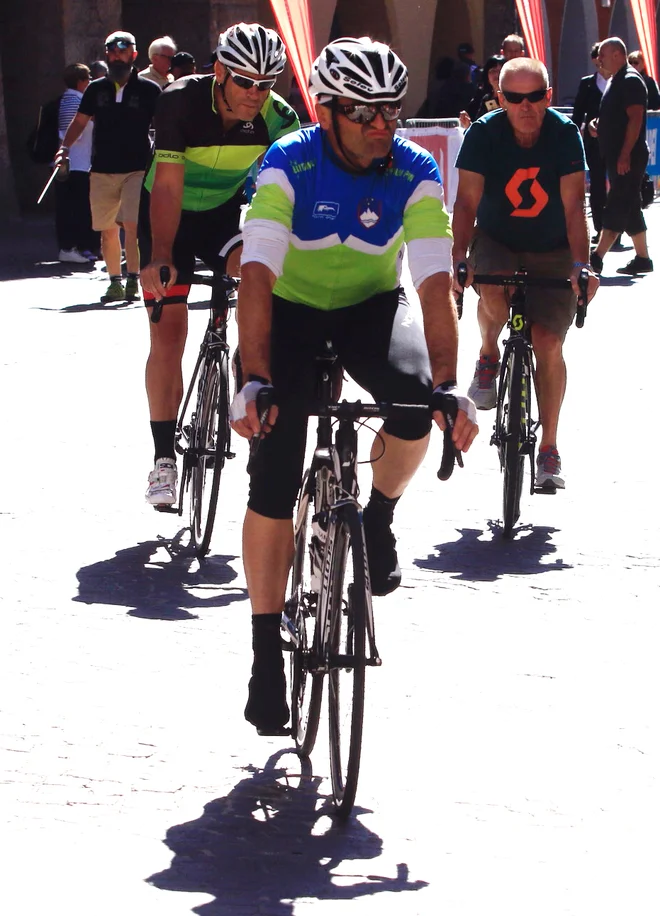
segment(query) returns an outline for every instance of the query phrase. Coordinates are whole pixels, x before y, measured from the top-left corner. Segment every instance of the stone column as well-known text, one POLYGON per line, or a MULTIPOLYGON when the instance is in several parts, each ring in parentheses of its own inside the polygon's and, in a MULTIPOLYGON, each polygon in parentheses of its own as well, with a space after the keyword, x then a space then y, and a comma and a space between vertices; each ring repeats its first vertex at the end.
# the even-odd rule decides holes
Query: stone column
POLYGON ((409 69, 409 87, 404 106, 403 117, 411 117, 418 109, 426 96, 430 56, 433 38, 437 0, 418 0, 414 4, 407 0, 388 0, 387 4, 392 35, 392 42, 409 69))
MULTIPOLYGON (((104 57, 104 41, 106 36, 119 27, 117 23, 122 23, 122 0, 63 0, 62 5, 64 52, 65 65, 79 62, 88 64, 104 57)), ((125 26, 129 31, 133 31, 129 26, 125 26)))
POLYGON ((2 74, 2 62, 0 57, 0 204, 3 214, 10 216, 16 215, 18 210, 11 167, 6 123, 2 74))

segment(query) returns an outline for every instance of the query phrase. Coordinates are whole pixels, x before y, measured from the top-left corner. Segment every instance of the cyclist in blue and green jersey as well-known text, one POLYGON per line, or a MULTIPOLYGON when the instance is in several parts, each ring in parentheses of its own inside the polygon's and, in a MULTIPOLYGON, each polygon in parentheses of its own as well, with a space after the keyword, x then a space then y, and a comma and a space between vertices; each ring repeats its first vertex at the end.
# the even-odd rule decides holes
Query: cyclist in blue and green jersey
MULTIPOLYGON (((429 403, 433 390, 456 392, 457 320, 450 289, 451 235, 440 176, 433 158, 420 147, 394 135, 407 85, 407 68, 386 45, 364 38, 331 42, 313 65, 309 88, 316 97, 317 126, 301 130, 275 143, 264 159, 245 226, 238 310, 240 350, 245 383, 231 406, 235 431, 248 438, 261 430, 254 403, 259 390, 273 386, 275 402, 266 423, 266 436, 254 461, 244 533, 244 564, 252 608, 254 661, 245 716, 262 734, 277 733, 288 721, 279 626, 293 549, 292 515, 303 467, 308 409, 314 397, 315 358, 324 340, 332 340, 344 370, 376 399, 404 403, 429 403), (424 328, 414 319, 399 281, 405 245, 412 279, 421 299, 424 328)), ((424 457, 430 430, 430 417, 386 419, 373 448, 373 489, 364 513, 367 552, 373 593, 381 596, 398 587, 401 577, 391 525, 395 505, 424 457)), ((456 447, 467 450, 477 432, 475 407, 466 396, 456 394, 460 408, 453 432, 456 447)), ((439 410, 435 417, 442 428, 446 419, 439 410)))
POLYGON ((285 48, 277 33, 260 25, 239 23, 220 35, 214 74, 185 77, 173 83, 160 97, 155 116, 155 155, 143 189, 139 226, 142 283, 146 306, 163 297, 168 304, 158 325, 150 323, 151 348, 147 364, 146 382, 155 455, 146 498, 151 505, 172 505, 176 500, 176 470, 174 444, 176 418, 183 391, 181 360, 187 332, 187 299, 196 256, 211 268, 237 273, 239 259, 226 258, 240 240, 239 223, 245 180, 256 162, 274 141, 300 126, 295 112, 271 89, 286 63, 285 48), (169 267, 171 279, 166 287, 160 280, 161 267, 169 267))

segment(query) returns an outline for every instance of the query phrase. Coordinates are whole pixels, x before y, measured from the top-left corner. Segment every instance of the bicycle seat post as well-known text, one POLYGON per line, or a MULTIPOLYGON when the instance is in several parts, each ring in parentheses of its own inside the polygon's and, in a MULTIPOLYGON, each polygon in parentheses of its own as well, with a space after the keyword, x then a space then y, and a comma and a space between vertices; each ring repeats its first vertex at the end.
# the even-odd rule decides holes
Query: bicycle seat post
MULTIPOLYGON (((317 368, 317 397, 320 406, 325 406, 333 401, 332 393, 333 367, 338 359, 331 340, 326 340, 320 353, 316 358, 317 368)), ((318 432, 318 443, 321 448, 328 448, 331 444, 331 417, 319 417, 318 432)))

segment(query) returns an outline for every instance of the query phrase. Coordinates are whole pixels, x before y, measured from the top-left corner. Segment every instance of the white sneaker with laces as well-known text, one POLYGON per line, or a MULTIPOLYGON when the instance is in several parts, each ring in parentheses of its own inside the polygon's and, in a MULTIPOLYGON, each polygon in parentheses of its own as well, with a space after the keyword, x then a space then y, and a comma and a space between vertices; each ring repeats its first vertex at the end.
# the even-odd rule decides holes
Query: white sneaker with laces
POLYGON ((178 475, 175 460, 171 458, 158 458, 155 463, 154 469, 150 473, 148 479, 149 486, 145 495, 147 503, 155 506, 162 505, 173 505, 176 501, 176 491, 178 475))
POLYGON ((89 258, 86 257, 75 248, 70 249, 60 249, 58 258, 60 262, 83 264, 90 264, 89 258))
POLYGON ((497 401, 497 375, 500 365, 499 361, 489 356, 481 356, 476 365, 474 377, 468 389, 468 395, 474 402, 478 410, 489 410, 495 408, 497 401))
POLYGON ((541 449, 537 457, 537 469, 536 473, 535 486, 539 488, 552 490, 565 488, 565 478, 562 473, 561 460, 556 448, 557 447, 552 446, 541 449))

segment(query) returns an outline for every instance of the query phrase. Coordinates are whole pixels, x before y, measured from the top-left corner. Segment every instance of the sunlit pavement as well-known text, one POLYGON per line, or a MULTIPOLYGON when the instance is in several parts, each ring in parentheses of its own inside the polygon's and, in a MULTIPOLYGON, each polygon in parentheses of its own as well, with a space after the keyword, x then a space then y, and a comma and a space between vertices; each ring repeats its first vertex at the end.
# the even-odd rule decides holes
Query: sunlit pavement
MULTIPOLYGON (((364 754, 355 817, 341 830, 329 818, 329 773, 324 730, 309 767, 303 768, 285 740, 259 738, 242 718, 250 660, 250 614, 240 556, 240 530, 246 495, 244 443, 223 476, 221 509, 210 557, 201 567, 172 540, 186 520, 157 514, 142 502, 152 453, 143 380, 148 328, 141 304, 99 306, 106 275, 41 264, 1 283, 5 323, 0 360, 3 412, 1 532, 2 542, 0 810, 3 874, 0 909, 8 914, 187 914, 235 916, 341 913, 437 916, 540 916, 656 913, 659 809, 658 624, 659 548, 656 402, 659 275, 628 279, 614 272, 632 256, 629 250, 606 257, 603 284, 582 330, 571 329, 565 348, 570 380, 558 441, 568 488, 554 497, 525 494, 516 539, 501 540, 501 483, 495 450, 489 444, 493 413, 480 413, 481 435, 449 483, 436 480, 441 436, 434 436, 425 464, 397 508, 396 525, 405 583, 393 596, 376 600, 377 635, 384 666, 369 670, 364 754)), ((467 388, 478 352, 474 294, 468 293, 461 328, 459 381, 467 388)), ((648 211, 651 254, 660 268, 660 206, 648 211)), ((194 310, 186 363, 189 372, 206 313, 194 310)))

